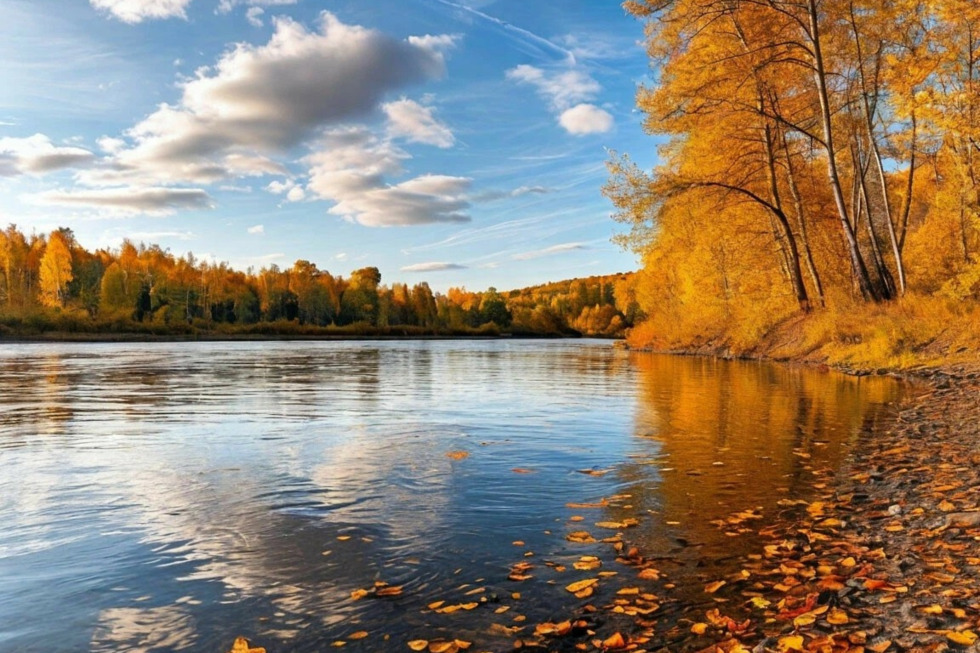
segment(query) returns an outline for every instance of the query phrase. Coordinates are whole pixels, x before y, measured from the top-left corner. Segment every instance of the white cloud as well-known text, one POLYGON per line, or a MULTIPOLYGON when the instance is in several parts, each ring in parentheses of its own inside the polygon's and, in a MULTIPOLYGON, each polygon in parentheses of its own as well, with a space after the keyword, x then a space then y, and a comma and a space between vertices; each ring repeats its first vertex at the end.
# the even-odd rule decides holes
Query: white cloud
POLYGON ((0 139, 0 176, 15 176, 23 174, 39 175, 65 168, 84 166, 92 162, 95 157, 93 153, 83 148, 72 146, 55 146, 46 135, 38 133, 29 137, 23 138, 5 137, 0 139))
POLYGON ((253 6, 246 11, 246 19, 253 27, 262 27, 264 23, 260 17, 266 12, 261 7, 253 6))
POLYGON ((405 266, 399 269, 403 272, 430 272, 456 270, 466 269, 466 266, 454 263, 442 262, 426 262, 405 266))
POLYGON ((271 193, 279 195, 285 195, 285 199, 290 202, 298 202, 303 200, 306 196, 304 188, 291 179, 283 181, 276 180, 270 183, 266 186, 266 190, 271 193))
POLYGON ((274 180, 265 187, 267 191, 274 194, 284 194, 297 185, 293 180, 288 180, 282 181, 274 180))
POLYGON ((252 235, 265 234, 264 225, 260 224, 259 225, 255 225, 247 229, 247 233, 252 235))
POLYGON ((512 81, 531 85, 548 101, 553 112, 557 115, 559 124, 569 133, 577 135, 608 132, 612 129, 614 122, 612 115, 596 106, 587 102, 594 99, 601 90, 600 84, 584 71, 574 68, 550 73, 538 67, 527 65, 520 65, 507 71, 506 78, 512 81))
POLYGON ((106 136, 102 136, 95 142, 101 150, 109 155, 114 154, 125 148, 126 142, 122 139, 106 136))
POLYGON ((597 133, 606 133, 613 128, 614 120, 611 114, 604 110, 591 104, 583 103, 575 106, 563 112, 559 118, 559 124, 568 132, 575 135, 583 135, 597 133))
POLYGON ((311 31, 287 18, 275 19, 275 32, 266 45, 238 44, 220 58, 216 65, 199 69, 194 77, 182 84, 182 96, 178 104, 164 104, 125 134, 135 145, 117 153, 113 168, 89 176, 84 180, 92 184, 148 183, 210 183, 237 175, 270 173, 277 165, 268 158, 300 143, 320 128, 370 115, 388 92, 443 75, 445 68, 442 50, 454 42, 453 37, 427 36, 401 41, 363 27, 345 24, 326 11, 321 16, 319 31, 311 31))
POLYGON ((341 252, 336 255, 335 258, 340 261, 346 260, 348 258, 348 254, 345 252, 341 252))
POLYGON ((559 254, 566 253, 572 251, 589 249, 586 243, 578 242, 574 242, 555 245, 542 249, 515 254, 511 257, 515 260, 529 260, 559 254))
POLYGON ((192 0, 90 0, 91 6, 100 11, 105 12, 126 23, 135 24, 147 19, 186 18, 186 9, 192 0))
POLYGON ((117 187, 92 190, 53 190, 29 196, 25 199, 38 204, 62 206, 90 206, 124 214, 168 214, 180 209, 207 209, 212 207, 211 197, 202 189, 151 187, 140 188, 132 187, 117 187))
POLYGON ((388 119, 388 132, 390 136, 397 138, 403 138, 411 142, 426 144, 442 148, 450 148, 455 142, 454 135, 450 129, 434 117, 432 108, 421 105, 414 101, 404 98, 400 100, 381 105, 388 119))
POLYGON ((363 128, 345 128, 326 133, 319 149, 304 160, 310 165, 308 192, 321 199, 332 200, 335 204, 328 212, 367 226, 404 226, 437 223, 469 221, 467 196, 472 180, 468 178, 439 175, 423 175, 392 185, 385 177, 402 173, 401 162, 409 156, 389 141, 379 139, 363 128))
POLYGON ((575 69, 571 69, 550 75, 540 68, 529 65, 520 65, 506 72, 507 79, 534 86, 542 96, 549 100, 555 110, 562 110, 576 103, 593 98, 601 89, 601 85, 585 72, 575 69))

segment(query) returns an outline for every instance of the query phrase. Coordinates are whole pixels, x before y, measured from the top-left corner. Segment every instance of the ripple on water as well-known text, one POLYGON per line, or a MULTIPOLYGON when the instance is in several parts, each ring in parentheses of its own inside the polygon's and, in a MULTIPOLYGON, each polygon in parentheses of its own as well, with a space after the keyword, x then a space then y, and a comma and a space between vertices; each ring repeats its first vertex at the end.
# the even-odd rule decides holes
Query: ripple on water
POLYGON ((562 589, 566 578, 543 563, 569 564, 583 554, 609 555, 607 547, 566 542, 566 531, 638 514, 641 523, 629 536, 657 556, 678 557, 677 583, 699 564, 722 565, 733 547, 750 545, 749 539, 733 541, 709 523, 739 510, 760 507, 766 515, 782 497, 806 496, 812 467, 834 467, 859 433, 873 425, 900 391, 897 385, 769 366, 626 354, 596 342, 447 341, 433 342, 44 344, 8 346, 0 352, 0 642, 13 651, 225 650, 236 635, 246 634, 274 651, 313 651, 358 629, 372 633, 359 650, 380 650, 384 633, 398 646, 408 638, 445 633, 495 646, 486 629, 498 617, 488 607, 445 616, 424 609, 431 601, 506 600, 515 589, 524 596, 514 610, 532 621, 558 616, 576 600, 562 589), (382 583, 403 587, 400 596, 352 600, 351 593, 382 583), (511 565, 524 559, 534 563, 533 579, 520 584, 506 580, 511 565), (572 508, 615 495, 628 497, 607 508, 572 508))

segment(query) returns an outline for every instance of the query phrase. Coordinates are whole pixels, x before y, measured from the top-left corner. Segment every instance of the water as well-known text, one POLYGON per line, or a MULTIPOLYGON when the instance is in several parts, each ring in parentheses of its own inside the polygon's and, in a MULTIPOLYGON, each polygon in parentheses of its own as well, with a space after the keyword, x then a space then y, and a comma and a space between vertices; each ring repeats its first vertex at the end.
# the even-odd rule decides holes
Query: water
POLYGON ((754 537, 720 521, 739 511, 756 510, 764 524, 825 481, 816 471, 835 468, 857 440, 886 419, 903 388, 889 379, 856 379, 787 367, 632 354, 592 341, 420 341, 416 342, 63 344, 5 345, 0 350, 0 645, 3 651, 226 651, 237 634, 275 651, 320 651, 339 640, 355 651, 406 650, 405 641, 442 635, 476 642, 476 650, 509 650, 513 639, 491 625, 519 626, 559 617, 581 603, 562 587, 587 575, 570 567, 584 553, 602 557, 606 569, 617 569, 609 545, 569 543, 566 533, 583 528, 602 538, 595 521, 639 518, 627 539, 661 560, 682 597, 724 566, 734 553, 752 550, 754 537), (351 593, 382 582, 403 588, 400 596, 352 599, 351 593), (510 567, 521 560, 535 564, 528 582, 507 581, 510 567), (442 615, 425 607, 437 599, 478 606, 442 615), (609 508, 568 507, 611 498, 609 508))

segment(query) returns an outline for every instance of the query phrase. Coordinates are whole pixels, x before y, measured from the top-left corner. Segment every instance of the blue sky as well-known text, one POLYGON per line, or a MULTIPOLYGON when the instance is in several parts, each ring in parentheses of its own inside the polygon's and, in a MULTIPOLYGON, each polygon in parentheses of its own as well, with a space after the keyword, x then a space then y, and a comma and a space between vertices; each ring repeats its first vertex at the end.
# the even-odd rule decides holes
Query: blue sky
POLYGON ((385 282, 427 280, 438 291, 453 286, 508 289, 552 280, 635 269, 636 260, 608 241, 617 228, 602 192, 609 149, 628 152, 643 166, 655 162, 654 142, 643 134, 633 101, 637 85, 649 77, 640 24, 625 15, 617 1, 575 0, 101 0, 3 0, 0 10, 0 220, 38 233, 68 225, 86 248, 117 247, 124 237, 248 269, 308 259, 337 275, 367 265, 379 266, 385 282))

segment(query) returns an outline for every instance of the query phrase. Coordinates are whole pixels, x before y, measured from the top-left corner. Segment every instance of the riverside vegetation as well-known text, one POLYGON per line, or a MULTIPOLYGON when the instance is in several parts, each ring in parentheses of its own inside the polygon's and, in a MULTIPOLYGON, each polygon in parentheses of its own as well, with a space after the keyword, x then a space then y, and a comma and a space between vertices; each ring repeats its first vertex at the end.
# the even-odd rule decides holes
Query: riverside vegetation
POLYGON ((859 368, 906 368, 974 358, 980 342, 980 44, 980 5, 970 0, 775 0, 754 3, 725 0, 630 0, 625 8, 646 23, 646 46, 656 75, 655 83, 640 90, 637 101, 648 132, 659 137, 661 166, 646 172, 625 156, 613 157, 607 192, 630 230, 621 239, 644 259, 634 287, 639 306, 649 317, 629 337, 634 346, 827 361, 859 368))
POLYGON ((301 259, 285 270, 274 265, 247 273, 196 259, 192 254, 178 257, 158 246, 124 242, 118 250, 89 251, 79 245, 70 229, 61 228, 46 235, 25 235, 13 225, 0 232, 0 335, 77 337, 81 334, 103 335, 186 336, 215 333, 219 336, 494 335, 504 332, 523 335, 620 337, 640 316, 628 274, 589 277, 504 292, 491 288, 481 293, 451 287, 446 294, 434 293, 427 283, 383 285, 377 267, 356 269, 346 278, 319 269, 315 263, 301 259))

